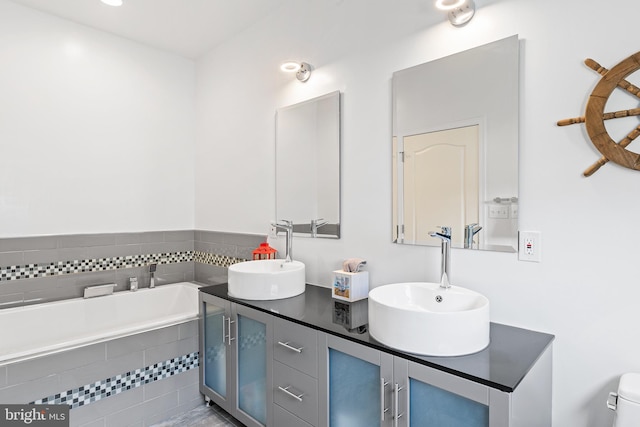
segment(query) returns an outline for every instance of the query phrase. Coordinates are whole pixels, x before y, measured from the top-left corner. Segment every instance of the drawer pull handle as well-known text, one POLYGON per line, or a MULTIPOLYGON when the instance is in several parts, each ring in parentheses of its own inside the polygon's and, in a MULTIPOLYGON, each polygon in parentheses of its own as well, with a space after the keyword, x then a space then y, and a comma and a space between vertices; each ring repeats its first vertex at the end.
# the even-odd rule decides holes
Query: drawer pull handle
POLYGON ((304 393, 297 395, 289 391, 290 386, 284 387, 278 386, 278 389, 291 397, 301 402, 303 401, 302 397, 304 396, 304 393))
POLYGON ((301 347, 297 348, 290 345, 290 342, 284 342, 278 341, 278 344, 292 351, 299 353, 301 353, 304 348, 305 347, 301 347))

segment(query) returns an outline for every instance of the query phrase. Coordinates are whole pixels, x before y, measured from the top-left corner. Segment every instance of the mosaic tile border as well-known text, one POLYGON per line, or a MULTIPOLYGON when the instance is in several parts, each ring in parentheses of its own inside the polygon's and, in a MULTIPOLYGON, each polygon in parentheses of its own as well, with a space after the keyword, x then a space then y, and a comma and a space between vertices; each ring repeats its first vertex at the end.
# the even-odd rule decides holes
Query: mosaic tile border
POLYGON ((160 264, 168 264, 194 261, 199 263, 225 267, 247 260, 238 258, 198 251, 183 251, 181 252, 165 253, 125 256, 55 262, 49 263, 18 265, 0 267, 0 282, 47 277, 80 273, 95 272, 146 266, 153 263, 160 264))
POLYGON ((121 393, 125 391, 193 369, 199 367, 199 352, 193 352, 185 355, 139 369, 131 371, 89 384, 40 399, 29 404, 68 404, 71 410, 121 393))
POLYGON ((247 261, 246 259, 231 257, 225 255, 221 255, 207 252, 194 251, 193 261, 204 264, 220 266, 221 267, 227 267, 227 268, 231 265, 241 262, 247 261))

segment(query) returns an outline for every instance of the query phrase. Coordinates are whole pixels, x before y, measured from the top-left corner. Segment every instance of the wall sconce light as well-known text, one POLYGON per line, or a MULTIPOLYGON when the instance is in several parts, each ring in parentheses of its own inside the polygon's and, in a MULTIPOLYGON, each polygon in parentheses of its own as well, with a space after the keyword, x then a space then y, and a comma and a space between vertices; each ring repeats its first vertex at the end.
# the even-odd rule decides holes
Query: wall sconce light
POLYGON ((462 26, 469 22, 475 14, 475 4, 473 0, 436 0, 435 4, 437 8, 448 12, 448 18, 451 24, 457 27, 462 26))
POLYGON ((311 72, 311 66, 307 63, 303 62, 291 61, 286 61, 280 67, 282 71, 287 72, 295 72, 298 80, 302 82, 306 82, 310 78, 311 72))

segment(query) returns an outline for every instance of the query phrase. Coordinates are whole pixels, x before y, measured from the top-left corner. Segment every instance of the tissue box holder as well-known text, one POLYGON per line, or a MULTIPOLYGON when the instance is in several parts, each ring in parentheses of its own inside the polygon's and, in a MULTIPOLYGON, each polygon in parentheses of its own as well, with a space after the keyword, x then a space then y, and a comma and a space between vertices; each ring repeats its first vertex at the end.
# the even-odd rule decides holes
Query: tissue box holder
POLYGON ((332 289, 332 297, 341 300, 350 302, 360 300, 368 297, 369 287, 369 278, 368 271, 363 271, 354 273, 341 270, 337 270, 332 273, 334 273, 334 277, 332 289))

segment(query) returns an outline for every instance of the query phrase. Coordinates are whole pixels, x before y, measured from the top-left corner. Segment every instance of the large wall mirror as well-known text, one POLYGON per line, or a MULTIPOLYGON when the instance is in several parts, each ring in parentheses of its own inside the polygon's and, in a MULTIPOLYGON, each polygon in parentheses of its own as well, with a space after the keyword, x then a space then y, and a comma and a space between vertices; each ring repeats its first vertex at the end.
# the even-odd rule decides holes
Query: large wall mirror
POLYGON ((336 91, 301 103, 278 109, 276 113, 276 220, 293 220, 294 234, 302 236, 340 238, 340 92, 336 91))
POLYGON ((440 245, 440 241, 429 236, 429 231, 438 230, 437 226, 450 226, 452 230, 452 247, 516 252, 518 224, 519 44, 517 35, 508 38, 394 73, 392 81, 393 85, 393 238, 395 243, 421 245, 440 245))

